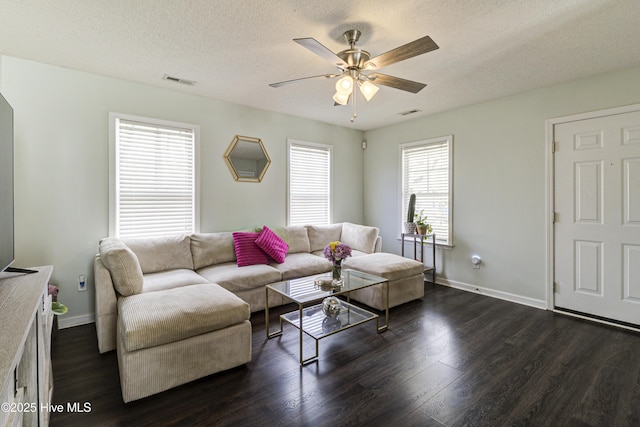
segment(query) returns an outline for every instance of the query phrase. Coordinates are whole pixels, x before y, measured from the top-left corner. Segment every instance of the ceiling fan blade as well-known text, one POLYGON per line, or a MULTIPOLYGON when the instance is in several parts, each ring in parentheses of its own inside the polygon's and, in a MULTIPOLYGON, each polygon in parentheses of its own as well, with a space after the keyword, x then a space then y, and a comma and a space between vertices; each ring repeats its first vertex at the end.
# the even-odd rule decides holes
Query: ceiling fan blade
POLYGON ((413 93, 417 93, 425 87, 426 87, 426 84, 404 79, 397 77, 379 73, 374 73, 367 76, 368 80, 369 80, 377 84, 383 85, 397 89, 413 93))
POLYGON ((370 59, 364 66, 365 69, 375 69, 390 65, 437 49, 440 48, 428 35, 382 54, 370 59))
POLYGON ((308 49, 324 59, 335 66, 343 70, 348 67, 347 63, 326 47, 316 40, 312 38, 300 38, 296 39, 293 39, 293 41, 308 49))
POLYGON ((304 80, 319 78, 332 78, 337 77, 342 74, 322 74, 324 75, 319 75, 306 77, 295 79, 280 82, 269 84, 269 86, 276 88, 304 80))

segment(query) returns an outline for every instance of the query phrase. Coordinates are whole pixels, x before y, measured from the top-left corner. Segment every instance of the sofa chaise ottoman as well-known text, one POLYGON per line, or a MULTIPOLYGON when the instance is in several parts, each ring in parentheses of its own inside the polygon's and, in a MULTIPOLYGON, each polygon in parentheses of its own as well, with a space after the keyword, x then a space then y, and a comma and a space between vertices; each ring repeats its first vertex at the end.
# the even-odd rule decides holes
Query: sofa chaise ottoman
MULTIPOLYGON (((343 262, 345 267, 388 279, 389 297, 389 308, 394 307, 424 297, 424 265, 417 261, 389 253, 379 252, 363 257, 350 257, 343 262)), ((384 294, 387 285, 377 285, 352 292, 350 296, 354 299, 378 310, 384 310, 386 298, 384 294)))
POLYGON ((251 330, 249 305, 234 294, 215 284, 200 284, 171 289, 161 292, 142 293, 118 300, 118 333, 117 352, 122 395, 125 403, 163 391, 208 375, 244 364, 251 360, 251 330))

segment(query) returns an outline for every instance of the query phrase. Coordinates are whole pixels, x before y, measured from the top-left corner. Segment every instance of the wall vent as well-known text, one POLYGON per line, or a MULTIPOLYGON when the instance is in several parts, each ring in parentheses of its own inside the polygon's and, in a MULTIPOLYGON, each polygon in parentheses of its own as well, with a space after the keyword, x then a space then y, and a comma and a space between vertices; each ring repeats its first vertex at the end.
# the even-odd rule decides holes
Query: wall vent
POLYGON ((194 86, 196 83, 195 81, 184 79, 178 77, 167 75, 166 74, 163 76, 163 80, 171 81, 172 82, 190 86, 194 86))
POLYGON ((398 113, 400 115, 404 116, 420 112, 422 111, 418 109, 412 109, 414 110, 410 110, 398 113))

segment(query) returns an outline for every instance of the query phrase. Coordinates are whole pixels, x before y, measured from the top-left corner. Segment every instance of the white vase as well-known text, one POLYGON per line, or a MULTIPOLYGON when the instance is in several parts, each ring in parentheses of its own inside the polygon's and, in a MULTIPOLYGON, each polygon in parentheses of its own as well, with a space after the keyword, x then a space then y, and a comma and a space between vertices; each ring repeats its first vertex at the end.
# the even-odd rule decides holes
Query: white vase
POLYGON ((416 224, 413 222, 405 222, 404 225, 405 229, 405 233, 410 234, 416 234, 416 224))

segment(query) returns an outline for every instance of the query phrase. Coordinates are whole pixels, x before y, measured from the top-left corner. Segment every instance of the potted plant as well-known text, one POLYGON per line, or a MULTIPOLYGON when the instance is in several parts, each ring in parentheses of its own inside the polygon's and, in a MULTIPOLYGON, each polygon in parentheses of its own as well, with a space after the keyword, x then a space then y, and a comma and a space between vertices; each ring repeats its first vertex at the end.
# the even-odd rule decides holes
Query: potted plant
POLYGON ((52 331, 53 329, 53 334, 57 334, 58 328, 58 323, 57 316, 66 314, 68 312, 68 308, 63 304, 58 302, 57 298, 59 291, 58 286, 49 284, 48 287, 48 293, 52 298, 51 310, 54 315, 53 324, 52 331))
POLYGON ((427 222, 427 216, 423 214, 424 209, 423 211, 422 209, 419 214, 415 214, 415 222, 417 229, 417 233, 421 235, 427 235, 431 233, 432 229, 431 225, 427 222))
POLYGON ((416 225, 413 220, 415 216, 415 207, 416 195, 411 193, 408 208, 406 221, 404 224, 406 234, 416 234, 416 225))

